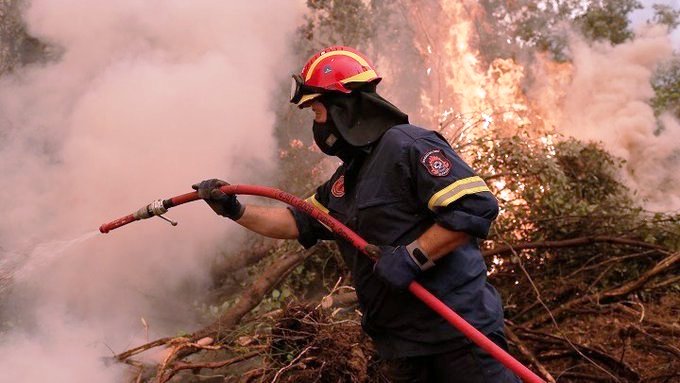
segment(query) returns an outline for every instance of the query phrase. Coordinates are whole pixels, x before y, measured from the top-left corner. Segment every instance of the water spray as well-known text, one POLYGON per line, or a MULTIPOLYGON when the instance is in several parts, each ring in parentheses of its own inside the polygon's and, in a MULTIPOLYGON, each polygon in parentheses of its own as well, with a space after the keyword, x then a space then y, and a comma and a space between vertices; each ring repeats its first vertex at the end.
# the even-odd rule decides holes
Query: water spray
MULTIPOLYGON (((545 381, 484 335, 428 291, 420 284, 414 281, 409 286, 409 291, 446 320, 475 344, 486 351, 518 376, 525 382, 532 383, 545 383, 545 381)), ((288 204, 318 220, 329 228, 333 232, 349 242, 356 248, 364 254, 375 260, 380 252, 379 248, 370 244, 339 221, 296 196, 274 188, 252 185, 226 185, 219 188, 225 194, 248 195, 255 195, 275 199, 288 204)), ((98 228, 102 234, 136 221, 157 216, 169 222, 174 227, 178 223, 163 216, 170 208, 200 199, 197 192, 192 192, 167 199, 154 201, 133 213, 102 225, 98 228)))

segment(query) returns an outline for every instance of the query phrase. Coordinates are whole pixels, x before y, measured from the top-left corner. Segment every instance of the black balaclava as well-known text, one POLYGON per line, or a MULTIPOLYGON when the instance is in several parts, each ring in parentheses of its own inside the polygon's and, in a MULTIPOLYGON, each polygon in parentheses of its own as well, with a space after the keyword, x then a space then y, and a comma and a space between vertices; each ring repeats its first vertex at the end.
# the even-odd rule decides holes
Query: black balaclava
POLYGON ((326 122, 322 123, 314 121, 313 124, 313 136, 316 144, 322 152, 328 155, 341 157, 346 157, 344 154, 352 149, 352 147, 342 136, 338 131, 336 126, 330 116, 328 116, 326 122))
POLYGON ((313 127, 314 138, 317 145, 325 154, 338 156, 346 163, 352 159, 368 152, 372 144, 376 142, 388 129, 396 125, 408 123, 408 116, 375 92, 375 85, 369 84, 353 91, 349 94, 335 93, 326 94, 320 98, 320 102, 327 108, 327 121, 323 123, 314 122, 313 127))

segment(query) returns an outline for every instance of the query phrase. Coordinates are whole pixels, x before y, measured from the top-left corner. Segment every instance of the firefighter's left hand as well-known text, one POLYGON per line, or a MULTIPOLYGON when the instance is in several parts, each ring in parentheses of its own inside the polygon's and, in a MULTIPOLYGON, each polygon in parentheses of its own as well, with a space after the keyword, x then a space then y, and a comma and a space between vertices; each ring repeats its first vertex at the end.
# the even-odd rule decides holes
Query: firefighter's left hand
POLYGON ((405 246, 391 247, 393 246, 380 246, 381 252, 378 260, 374 267, 374 272, 382 279, 394 288, 400 290, 406 290, 410 284, 418 275, 421 271, 420 267, 412 260, 405 246))
POLYGON ((193 185, 192 188, 197 191, 200 198, 204 199, 213 210, 217 214, 237 221, 244 214, 244 206, 240 203, 235 195, 229 195, 223 192, 219 188, 230 184, 226 182, 218 179, 209 179, 193 185))

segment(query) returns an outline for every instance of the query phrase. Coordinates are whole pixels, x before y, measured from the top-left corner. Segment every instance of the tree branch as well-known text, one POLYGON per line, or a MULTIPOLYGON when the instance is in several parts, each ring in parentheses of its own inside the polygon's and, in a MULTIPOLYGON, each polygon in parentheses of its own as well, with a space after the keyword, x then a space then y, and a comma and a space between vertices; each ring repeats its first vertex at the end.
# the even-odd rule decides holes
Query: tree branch
POLYGON ((586 237, 581 237, 564 240, 550 241, 543 241, 529 242, 510 245, 501 246, 497 248, 484 251, 482 255, 486 257, 510 253, 514 250, 516 251, 528 249, 551 248, 561 248, 583 246, 598 243, 608 243, 640 247, 658 250, 667 253, 666 249, 660 246, 641 241, 631 239, 606 236, 590 236, 586 237))
POLYGON ((166 338, 161 338, 154 341, 137 347, 126 351, 122 353, 115 355, 114 358, 119 361, 123 361, 137 354, 152 348, 158 347, 166 344, 174 338, 172 337, 164 337, 166 338))
POLYGON ((215 369, 223 367, 240 362, 258 355, 260 355, 260 351, 254 351, 249 353, 248 353, 231 358, 226 360, 214 362, 192 363, 188 363, 179 361, 174 363, 170 371, 164 379, 167 381, 171 379, 175 374, 182 370, 190 369, 190 370, 207 368, 208 369, 215 369))

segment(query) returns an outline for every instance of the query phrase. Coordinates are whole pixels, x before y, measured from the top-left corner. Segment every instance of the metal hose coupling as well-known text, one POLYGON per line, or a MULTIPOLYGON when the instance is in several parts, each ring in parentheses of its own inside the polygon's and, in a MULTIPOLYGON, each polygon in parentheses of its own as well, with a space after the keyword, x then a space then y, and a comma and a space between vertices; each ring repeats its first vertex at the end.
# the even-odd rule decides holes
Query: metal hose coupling
POLYGON ((177 226, 177 222, 167 218, 163 216, 168 210, 164 205, 164 201, 160 199, 154 201, 146 206, 141 208, 134 213, 133 212, 133 217, 138 220, 140 219, 144 219, 156 216, 168 222, 173 226, 177 226))
POLYGON ((155 216, 160 216, 166 213, 167 209, 163 205, 163 200, 158 199, 136 211, 132 216, 136 219, 144 219, 149 218, 155 216))

